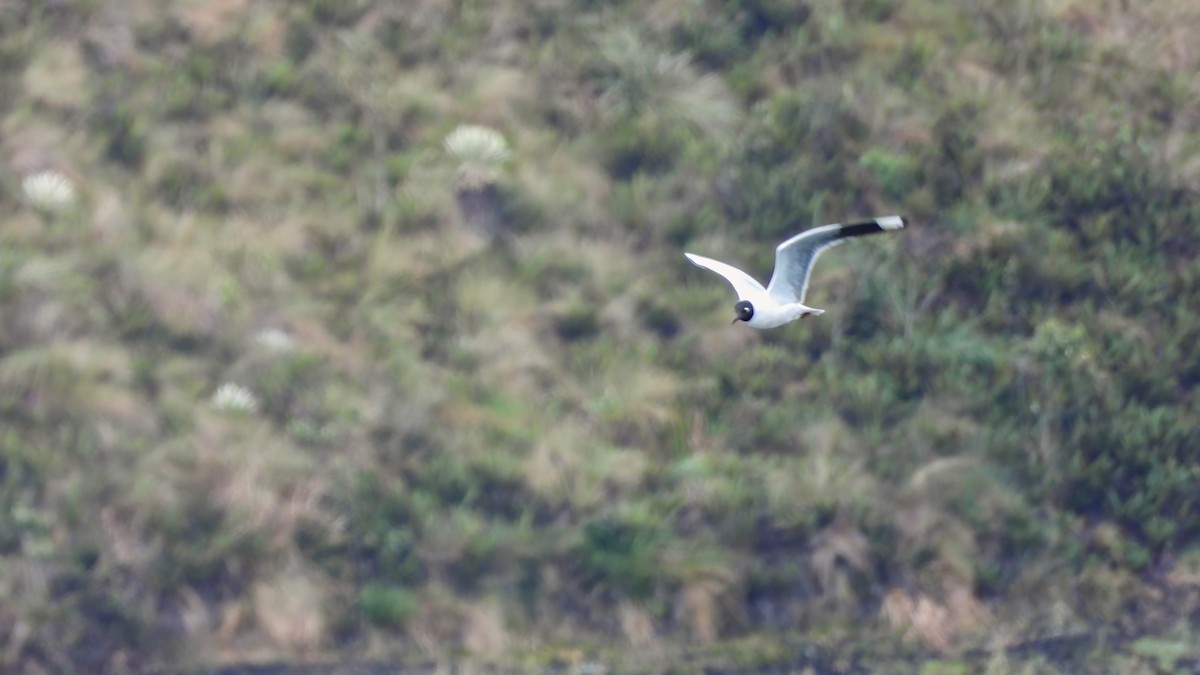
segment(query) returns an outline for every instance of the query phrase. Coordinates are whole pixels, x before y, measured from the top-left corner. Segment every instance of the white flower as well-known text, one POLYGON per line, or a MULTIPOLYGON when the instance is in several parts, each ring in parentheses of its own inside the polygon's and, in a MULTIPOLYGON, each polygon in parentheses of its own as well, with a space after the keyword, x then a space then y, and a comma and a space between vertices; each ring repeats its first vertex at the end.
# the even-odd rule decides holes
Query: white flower
POLYGON ((452 155, 464 162, 477 162, 490 165, 498 164, 508 158, 509 152, 505 139, 499 132, 489 127, 477 125, 460 125, 444 139, 444 147, 452 155))
POLYGON ((291 351, 294 345, 292 337, 285 331, 272 328, 259 331, 256 335, 254 339, 257 344, 269 351, 276 353, 285 353, 291 351))
POLYGON ((496 181, 495 168, 505 161, 511 154, 502 134, 492 128, 476 125, 460 125, 444 139, 443 144, 447 152, 459 160, 458 180, 466 189, 477 189, 496 181))
POLYGON ((65 175, 53 170, 46 170, 28 175, 22 180, 22 187, 26 197, 35 208, 44 212, 55 213, 64 211, 72 206, 75 200, 75 187, 65 175))
POLYGON ((255 396, 246 388, 240 385, 232 383, 224 383, 216 390, 211 399, 211 404, 220 411, 255 412, 258 407, 258 402, 255 396))

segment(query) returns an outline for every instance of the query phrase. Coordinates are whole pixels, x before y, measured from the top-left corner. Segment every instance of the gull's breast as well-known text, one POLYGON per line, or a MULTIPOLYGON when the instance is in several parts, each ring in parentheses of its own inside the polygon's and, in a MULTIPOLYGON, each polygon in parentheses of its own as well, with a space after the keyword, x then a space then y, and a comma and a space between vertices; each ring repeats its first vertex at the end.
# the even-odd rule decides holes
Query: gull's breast
POLYGON ((792 303, 784 304, 768 303, 761 307, 755 304, 755 311, 747 325, 759 329, 775 328, 795 320, 812 309, 800 303, 792 303))

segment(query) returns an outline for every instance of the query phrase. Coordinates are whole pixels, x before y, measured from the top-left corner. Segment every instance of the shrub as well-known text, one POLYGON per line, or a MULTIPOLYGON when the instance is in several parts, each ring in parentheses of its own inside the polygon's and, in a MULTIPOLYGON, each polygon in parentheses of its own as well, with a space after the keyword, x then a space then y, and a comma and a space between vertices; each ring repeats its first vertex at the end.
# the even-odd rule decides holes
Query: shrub
POLYGON ((346 26, 359 19, 371 4, 365 0, 306 0, 305 6, 316 25, 329 25, 346 26))
POLYGON ((908 155, 889 152, 878 148, 871 148, 859 159, 859 163, 878 184, 885 197, 894 202, 902 202, 917 185, 914 160, 908 155))
POLYGON ((689 14, 673 27, 671 33, 672 42, 678 48, 691 54, 698 64, 710 68, 725 68, 746 55, 748 45, 745 39, 745 21, 739 14, 739 7, 727 6, 689 14))
POLYGON ((399 488, 391 488, 385 485, 381 476, 374 473, 367 473, 357 478, 354 484, 349 487, 345 500, 335 503, 335 509, 345 515, 348 552, 356 562, 356 566, 365 577, 386 584, 412 584, 423 578, 424 569, 415 552, 415 518, 409 493, 399 488))
POLYGON ((572 342, 594 338, 599 332, 601 327, 598 312, 592 305, 579 302, 573 302, 554 317, 555 332, 563 341, 572 342))
POLYGON ((99 112, 91 118, 96 132, 107 138, 105 145, 105 157, 129 169, 139 169, 142 165, 146 152, 146 138, 144 126, 138 119, 131 106, 123 102, 108 100, 99 107, 99 112))
POLYGON ((1079 438, 1064 459, 1063 493, 1066 507, 1094 518, 1109 518, 1125 526, 1155 551, 1171 549, 1194 540, 1200 533, 1200 497, 1196 488, 1200 483, 1200 458, 1195 451, 1200 445, 1200 434, 1193 420, 1174 407, 1146 407, 1136 404, 1127 404, 1114 413, 1097 415, 1079 434, 1079 438))
POLYGON ((601 584, 626 592, 635 597, 642 598, 649 596, 663 579, 664 572, 659 566, 659 558, 666 540, 666 534, 656 526, 641 519, 603 516, 587 522, 583 527, 584 537, 579 550, 579 555, 590 584, 601 584))
POLYGON ((809 4, 789 2, 785 0, 752 0, 748 2, 736 2, 732 0, 721 0, 720 6, 728 11, 732 11, 739 20, 743 32, 749 36, 758 37, 765 33, 792 30, 805 24, 809 19, 813 10, 809 4))
POLYGON ((846 193, 850 175, 860 155, 860 145, 869 131, 841 90, 825 84, 817 84, 807 90, 782 92, 756 106, 747 125, 743 140, 733 157, 730 173, 735 185, 728 206, 731 218, 747 222, 748 235, 767 241, 778 241, 827 211, 841 213, 855 211, 848 202, 854 197, 832 196, 846 193))
POLYGON ((364 616, 370 623, 383 628, 402 628, 419 607, 411 592, 404 588, 377 584, 368 584, 359 591, 357 603, 364 616))
POLYGON ((974 101, 960 101, 940 115, 933 127, 934 141, 926 146, 921 163, 921 183, 931 187, 938 205, 949 208, 971 197, 983 176, 984 156, 978 145, 975 130, 982 119, 983 105, 974 101))

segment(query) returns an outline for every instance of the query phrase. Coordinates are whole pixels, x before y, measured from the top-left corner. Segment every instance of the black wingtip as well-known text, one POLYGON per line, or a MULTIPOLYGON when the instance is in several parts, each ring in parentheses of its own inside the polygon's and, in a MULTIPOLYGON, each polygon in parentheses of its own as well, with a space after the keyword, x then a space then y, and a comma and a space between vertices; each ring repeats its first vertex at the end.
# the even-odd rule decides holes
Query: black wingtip
POLYGON ((906 216, 892 215, 891 216, 877 217, 870 220, 840 225, 837 236, 840 238, 861 236, 903 229, 908 223, 906 216))

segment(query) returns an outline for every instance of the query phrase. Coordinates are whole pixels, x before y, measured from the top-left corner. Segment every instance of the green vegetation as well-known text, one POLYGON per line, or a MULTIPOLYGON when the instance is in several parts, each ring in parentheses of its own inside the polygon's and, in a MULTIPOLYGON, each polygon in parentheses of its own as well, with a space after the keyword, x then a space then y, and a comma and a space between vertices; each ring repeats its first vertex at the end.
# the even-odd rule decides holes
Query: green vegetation
POLYGON ((660 0, 655 2, 238 0, 44 3, 0 3, 0 618, 0 671, 115 672, 248 661, 472 658, 531 667, 592 661, 635 672, 692 662, 739 668, 803 662, 879 672, 1167 672, 1200 662, 1200 312, 1200 6, 1167 0, 1109 5, 1078 0, 956 4, 923 0, 660 0), (769 273, 776 242, 808 225, 888 213, 909 214, 909 230, 829 253, 817 269, 809 302, 828 314, 764 334, 729 325, 730 289, 683 260, 684 247, 769 273), (1101 631, 1087 644, 1051 641, 1101 631))

